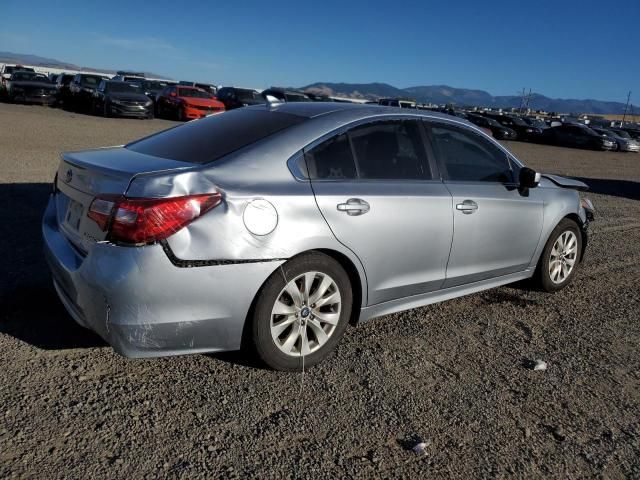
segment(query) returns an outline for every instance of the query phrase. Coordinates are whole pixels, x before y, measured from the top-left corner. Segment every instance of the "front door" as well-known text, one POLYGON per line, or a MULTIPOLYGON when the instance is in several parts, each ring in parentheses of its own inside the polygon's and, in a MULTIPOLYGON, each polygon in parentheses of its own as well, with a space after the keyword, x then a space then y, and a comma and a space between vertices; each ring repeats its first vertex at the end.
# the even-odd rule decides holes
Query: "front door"
POLYGON ((540 192, 532 188, 526 192, 518 190, 516 182, 518 166, 510 161, 506 153, 487 139, 471 130, 447 124, 433 123, 429 129, 445 184, 452 195, 453 203, 454 234, 444 287, 466 284, 525 270, 531 262, 542 231, 543 203, 540 192))
POLYGON ((368 305, 432 291, 441 287, 444 280, 453 231, 451 196, 441 180, 433 178, 432 169, 424 148, 424 130, 417 120, 387 120, 360 125, 327 140, 306 152, 305 158, 318 206, 337 239, 356 254, 362 262, 368 282, 368 305))

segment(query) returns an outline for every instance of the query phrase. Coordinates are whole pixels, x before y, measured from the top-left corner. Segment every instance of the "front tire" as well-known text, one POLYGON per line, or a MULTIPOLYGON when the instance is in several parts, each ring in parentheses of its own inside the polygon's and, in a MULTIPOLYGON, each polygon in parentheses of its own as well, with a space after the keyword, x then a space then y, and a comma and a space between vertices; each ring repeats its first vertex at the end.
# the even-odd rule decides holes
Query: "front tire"
POLYGON ((348 275, 339 263, 332 258, 319 252, 309 252, 296 257, 284 264, 269 277, 259 292, 251 320, 251 339, 255 352, 264 363, 275 370, 290 371, 298 371, 316 364, 328 357, 338 343, 348 324, 352 308, 352 289, 348 275))
POLYGON ((562 289, 570 283, 575 275, 579 263, 582 250, 582 237, 579 227, 575 221, 565 218, 555 228, 549 238, 539 261, 536 273, 539 285, 547 292, 554 292, 562 289))

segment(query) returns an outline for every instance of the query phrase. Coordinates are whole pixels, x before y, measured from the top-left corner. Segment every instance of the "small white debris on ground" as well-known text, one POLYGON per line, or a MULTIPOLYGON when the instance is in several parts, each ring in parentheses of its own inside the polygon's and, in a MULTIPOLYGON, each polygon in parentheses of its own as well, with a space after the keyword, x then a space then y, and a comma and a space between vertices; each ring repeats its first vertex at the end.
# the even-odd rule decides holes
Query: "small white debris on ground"
POLYGON ((426 449, 431 443, 430 439, 426 441, 420 442, 415 445, 411 449, 413 453, 421 455, 426 453, 426 449))
POLYGON ((548 367, 548 365, 545 361, 541 360, 535 360, 535 365, 534 363, 533 370, 536 371, 546 371, 548 367))

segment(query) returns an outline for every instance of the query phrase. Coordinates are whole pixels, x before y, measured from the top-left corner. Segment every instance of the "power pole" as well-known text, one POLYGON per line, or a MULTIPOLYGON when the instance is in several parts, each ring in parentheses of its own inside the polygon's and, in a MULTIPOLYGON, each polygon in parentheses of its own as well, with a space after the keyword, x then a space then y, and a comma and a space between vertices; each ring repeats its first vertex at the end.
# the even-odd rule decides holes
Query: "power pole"
POLYGON ((530 87, 527 97, 525 108, 527 110, 529 110, 529 106, 531 97, 532 90, 530 87))
POLYGON ((622 121, 621 126, 624 126, 625 121, 627 112, 628 110, 630 98, 631 92, 630 90, 628 93, 628 96, 622 121))

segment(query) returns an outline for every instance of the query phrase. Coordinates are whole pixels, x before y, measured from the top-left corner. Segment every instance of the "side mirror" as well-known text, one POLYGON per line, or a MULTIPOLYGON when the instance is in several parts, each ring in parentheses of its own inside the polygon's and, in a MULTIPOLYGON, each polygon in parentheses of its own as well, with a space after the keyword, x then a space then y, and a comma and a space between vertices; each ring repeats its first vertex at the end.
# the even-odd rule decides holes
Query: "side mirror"
POLYGON ((524 167, 520 169, 519 178, 519 184, 521 188, 533 188, 537 187, 541 179, 541 175, 534 170, 528 167, 524 167))
POLYGON ((177 95, 175 92, 171 92, 169 95, 172 97, 176 97, 177 95))

